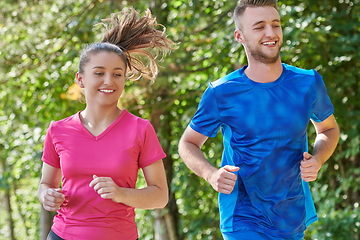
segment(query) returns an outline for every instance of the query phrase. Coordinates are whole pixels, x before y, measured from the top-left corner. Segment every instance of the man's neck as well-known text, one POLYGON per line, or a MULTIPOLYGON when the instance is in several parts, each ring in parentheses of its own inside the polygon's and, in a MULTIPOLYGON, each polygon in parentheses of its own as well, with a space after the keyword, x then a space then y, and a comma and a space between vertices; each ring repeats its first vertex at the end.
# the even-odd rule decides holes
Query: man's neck
POLYGON ((263 83, 267 83, 275 81, 281 76, 283 69, 280 58, 279 59, 279 60, 272 64, 266 64, 257 62, 249 63, 248 67, 245 69, 245 73, 248 78, 255 82, 263 83))

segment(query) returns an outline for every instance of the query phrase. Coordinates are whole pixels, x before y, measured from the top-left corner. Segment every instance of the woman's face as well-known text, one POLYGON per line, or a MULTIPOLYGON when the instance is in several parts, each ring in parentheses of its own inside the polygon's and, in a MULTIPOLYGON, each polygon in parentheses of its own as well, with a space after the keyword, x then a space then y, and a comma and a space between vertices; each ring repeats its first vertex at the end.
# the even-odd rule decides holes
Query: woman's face
POLYGON ((118 55, 116 53, 103 51, 105 52, 95 53, 91 55, 90 61, 88 61, 84 67, 83 73, 77 73, 76 76, 79 86, 85 90, 85 96, 87 105, 92 104, 103 106, 115 105, 116 107, 119 98, 123 92, 126 79, 125 72, 126 74, 126 65, 123 59, 118 55))

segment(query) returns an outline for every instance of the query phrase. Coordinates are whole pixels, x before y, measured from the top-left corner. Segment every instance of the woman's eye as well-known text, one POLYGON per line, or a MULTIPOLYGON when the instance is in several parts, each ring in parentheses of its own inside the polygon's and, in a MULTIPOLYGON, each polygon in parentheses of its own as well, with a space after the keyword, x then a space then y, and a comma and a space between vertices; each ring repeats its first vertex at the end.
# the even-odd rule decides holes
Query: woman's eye
POLYGON ((114 74, 115 77, 121 77, 123 75, 121 74, 114 74))
POLYGON ((95 72, 95 75, 100 76, 102 76, 104 74, 100 72, 95 72))

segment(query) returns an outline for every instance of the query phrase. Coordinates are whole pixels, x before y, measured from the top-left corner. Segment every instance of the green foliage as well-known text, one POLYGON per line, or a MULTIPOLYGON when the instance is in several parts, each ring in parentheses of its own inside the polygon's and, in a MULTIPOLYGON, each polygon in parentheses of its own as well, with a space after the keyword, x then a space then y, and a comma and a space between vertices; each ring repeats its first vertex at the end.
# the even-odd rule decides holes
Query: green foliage
MULTIPOLYGON (((45 132, 50 121, 59 119, 69 115, 83 107, 77 102, 64 99, 63 95, 73 82, 77 66, 73 62, 84 42, 91 41, 94 37, 91 30, 93 25, 88 19, 95 21, 102 17, 98 14, 92 15, 93 4, 69 1, 63 1, 55 3, 51 1, 38 1, 38 4, 31 4, 25 1, 20 1, 13 3, 1 1, 0 6, 2 19, 0 25, 3 38, 0 44, 1 64, 0 68, 1 78, 0 94, 1 98, 0 107, 1 118, 0 127, 1 134, 0 145, 1 162, 0 175, 0 194, 10 191, 13 214, 12 215, 15 225, 15 238, 20 239, 39 239, 39 212, 40 208, 36 192, 38 182, 40 177, 42 144, 45 132), (80 22, 83 26, 80 30, 80 22)), ((0 236, 8 236, 7 225, 1 225, 0 236)), ((4 219, 11 217, 4 215, 4 219)))
MULTIPOLYGON (((322 75, 335 108, 335 115, 341 130, 341 138, 335 154, 324 167, 318 180, 312 183, 312 190, 319 214, 319 222, 310 227, 307 234, 314 239, 360 239, 359 193, 360 165, 359 161, 360 151, 359 133, 360 129, 360 104, 356 96, 360 93, 360 84, 358 70, 360 66, 360 59, 359 46, 360 42, 359 27, 360 14, 359 1, 329 1, 319 4, 313 1, 302 1, 295 7, 283 7, 290 13, 286 17, 287 21, 294 24, 296 28, 285 27, 285 37, 287 45, 284 49, 286 53, 282 58, 290 64, 304 68, 314 68, 322 75)), ((313 139, 314 131, 310 130, 310 139, 313 139)))
MULTIPOLYGON (((39 220, 40 206, 36 196, 36 189, 40 177, 42 144, 47 127, 51 121, 63 118, 83 109, 84 104, 66 97, 74 81, 79 53, 83 46, 99 39, 102 30, 93 26, 105 17, 128 6, 125 1, 107 0, 61 0, 57 1, 37 0, 33 2, 22 0, 0 1, 0 134, 0 204, 5 206, 5 194, 10 192, 16 239, 39 239, 39 220)), ((233 39, 234 26, 231 18, 235 2, 208 0, 198 1, 154 0, 149 3, 131 1, 132 6, 141 11, 149 7, 160 23, 166 26, 168 35, 178 44, 178 48, 161 62, 160 74, 154 85, 142 80, 134 83, 128 82, 121 104, 135 114, 151 120, 158 133, 159 138, 167 156, 164 160, 171 192, 176 206, 164 209, 162 213, 173 214, 176 223, 179 239, 220 239, 217 195, 208 183, 191 173, 180 159, 177 150, 178 140, 195 112, 200 98, 208 83, 221 77, 246 63, 245 54, 240 44, 233 39)), ((335 107, 335 114, 341 129, 341 139, 335 154, 322 169, 318 180, 310 184, 320 219, 307 230, 307 239, 360 239, 359 199, 360 169, 360 104, 358 98, 360 87, 358 70, 360 66, 360 4, 359 0, 337 0, 313 1, 284 0, 279 2, 284 34, 283 61, 299 67, 316 69, 323 77, 335 107)), ((153 222, 160 212, 137 210, 137 221, 141 239, 154 239, 153 222)), ((219 165, 222 148, 221 135, 209 140, 203 148, 205 154, 214 165, 219 165)), ((0 238, 10 238, 7 222, 9 214, 0 207, 0 238)), ((309 128, 310 140, 314 138, 314 130, 309 128)), ((144 184, 141 175, 139 185, 144 184)))

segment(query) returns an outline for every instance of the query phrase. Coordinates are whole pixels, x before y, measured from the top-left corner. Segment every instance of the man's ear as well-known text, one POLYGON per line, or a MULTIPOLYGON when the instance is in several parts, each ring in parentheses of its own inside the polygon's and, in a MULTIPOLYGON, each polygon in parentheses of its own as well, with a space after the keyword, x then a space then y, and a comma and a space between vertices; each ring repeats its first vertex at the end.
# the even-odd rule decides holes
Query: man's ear
POLYGON ((81 73, 77 72, 76 75, 76 80, 78 84, 80 87, 80 88, 84 88, 83 77, 81 73))
POLYGON ((237 41, 241 43, 244 43, 243 34, 241 31, 242 30, 236 29, 234 32, 234 36, 236 40, 237 41))

